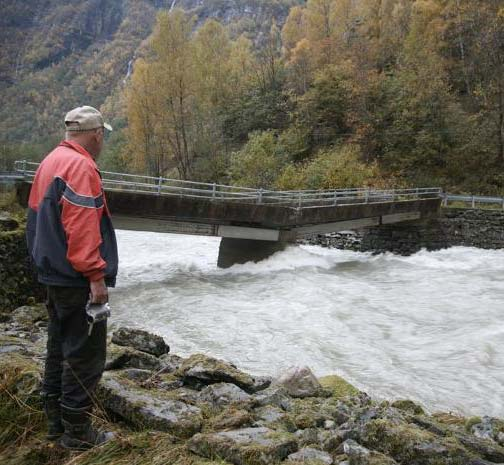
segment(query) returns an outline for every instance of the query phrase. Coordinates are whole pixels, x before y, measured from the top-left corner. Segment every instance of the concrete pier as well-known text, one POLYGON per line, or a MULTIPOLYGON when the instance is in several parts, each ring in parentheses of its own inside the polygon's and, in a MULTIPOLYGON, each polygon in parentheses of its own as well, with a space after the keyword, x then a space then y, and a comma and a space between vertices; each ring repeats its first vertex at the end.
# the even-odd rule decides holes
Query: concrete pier
POLYGON ((228 238, 224 237, 221 240, 219 251, 218 262, 218 268, 228 268, 236 264, 242 264, 251 261, 258 262, 267 258, 275 253, 284 250, 289 243, 280 241, 267 241, 247 239, 242 239, 228 238))

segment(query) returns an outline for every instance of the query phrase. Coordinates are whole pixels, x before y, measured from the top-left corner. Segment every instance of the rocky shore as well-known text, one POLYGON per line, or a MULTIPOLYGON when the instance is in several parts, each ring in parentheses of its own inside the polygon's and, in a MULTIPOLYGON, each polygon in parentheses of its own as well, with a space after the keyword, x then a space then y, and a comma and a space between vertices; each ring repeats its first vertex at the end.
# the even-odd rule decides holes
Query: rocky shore
POLYGON ((45 426, 38 394, 43 363, 47 321, 44 305, 21 307, 2 315, 0 330, 0 462, 6 465, 179 464, 210 465, 323 464, 346 465, 486 465, 504 463, 504 421, 494 418, 465 418, 449 413, 427 414, 420 405, 408 400, 390 402, 374 400, 336 375, 317 379, 308 367, 294 367, 274 378, 254 376, 242 371, 232 364, 203 354, 194 354, 185 358, 173 354, 163 338, 135 329, 121 328, 114 332, 109 341, 107 366, 96 398, 98 422, 116 431, 118 439, 85 453, 69 453, 44 440, 45 426))
POLYGON ((375 254, 390 252, 401 255, 411 255, 423 249, 431 251, 457 246, 474 247, 485 249, 504 249, 504 211, 463 208, 442 208, 439 217, 419 222, 414 221, 368 228, 356 231, 348 231, 318 235, 314 235, 299 242, 305 244, 363 252, 371 252, 375 254))

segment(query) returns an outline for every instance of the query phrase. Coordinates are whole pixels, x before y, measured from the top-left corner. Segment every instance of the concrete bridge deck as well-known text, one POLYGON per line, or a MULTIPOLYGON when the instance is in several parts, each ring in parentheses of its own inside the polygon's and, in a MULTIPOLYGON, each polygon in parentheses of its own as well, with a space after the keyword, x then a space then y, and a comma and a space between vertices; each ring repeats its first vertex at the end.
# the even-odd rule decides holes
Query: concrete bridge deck
MULTIPOLYGON (((365 228, 408 221, 416 221, 430 218, 438 214, 442 199, 441 188, 429 188, 394 190, 357 189, 314 191, 273 191, 124 174, 120 173, 102 172, 104 188, 116 228, 145 231, 216 236, 222 237, 219 266, 228 266, 234 263, 261 259, 307 235, 365 228)), ((26 162, 17 162, 17 193, 21 203, 26 204, 31 184, 37 165, 26 162)))

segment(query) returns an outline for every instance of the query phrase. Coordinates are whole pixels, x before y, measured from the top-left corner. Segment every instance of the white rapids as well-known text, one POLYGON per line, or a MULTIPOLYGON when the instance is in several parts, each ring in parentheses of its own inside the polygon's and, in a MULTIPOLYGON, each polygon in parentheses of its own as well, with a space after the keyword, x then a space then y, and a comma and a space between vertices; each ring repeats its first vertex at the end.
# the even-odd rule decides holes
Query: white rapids
POLYGON ((123 325, 140 328, 162 335, 175 353, 182 355, 201 352, 231 361, 250 373, 274 375, 284 368, 294 365, 309 365, 317 375, 338 374, 376 398, 408 398, 418 401, 431 412, 440 410, 472 415, 504 416, 504 251, 486 250, 458 247, 436 252, 422 251, 410 257, 365 254, 311 246, 293 246, 258 264, 249 263, 222 270, 216 267, 219 239, 204 237, 125 231, 117 231, 121 264, 117 288, 111 291, 112 318, 111 329, 123 325))

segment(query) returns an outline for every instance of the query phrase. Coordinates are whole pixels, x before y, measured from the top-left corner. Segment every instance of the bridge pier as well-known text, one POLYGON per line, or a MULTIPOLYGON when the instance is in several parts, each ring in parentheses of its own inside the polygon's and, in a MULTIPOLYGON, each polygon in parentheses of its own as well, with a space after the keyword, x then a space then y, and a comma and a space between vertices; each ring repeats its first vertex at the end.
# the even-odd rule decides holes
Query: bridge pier
POLYGON ((251 261, 258 262, 267 258, 277 252, 282 251, 286 248, 288 242, 278 241, 271 241, 247 239, 241 239, 222 237, 220 244, 218 260, 217 264, 219 268, 228 268, 236 264, 242 264, 251 261))

